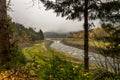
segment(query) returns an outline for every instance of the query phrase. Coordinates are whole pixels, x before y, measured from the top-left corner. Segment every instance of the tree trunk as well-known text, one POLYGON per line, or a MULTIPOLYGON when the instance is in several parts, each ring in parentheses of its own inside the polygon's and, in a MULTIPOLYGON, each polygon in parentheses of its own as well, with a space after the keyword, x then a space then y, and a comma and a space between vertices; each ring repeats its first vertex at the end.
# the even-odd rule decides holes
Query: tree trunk
POLYGON ((84 17, 84 69, 88 71, 89 69, 89 63, 88 50, 89 46, 88 48, 88 40, 89 42, 88 37, 88 0, 85 0, 85 4, 84 17))
POLYGON ((10 51, 10 47, 9 34, 9 28, 7 20, 7 13, 6 0, 0 0, 0 64, 5 64, 8 60, 8 55, 7 55, 10 51))

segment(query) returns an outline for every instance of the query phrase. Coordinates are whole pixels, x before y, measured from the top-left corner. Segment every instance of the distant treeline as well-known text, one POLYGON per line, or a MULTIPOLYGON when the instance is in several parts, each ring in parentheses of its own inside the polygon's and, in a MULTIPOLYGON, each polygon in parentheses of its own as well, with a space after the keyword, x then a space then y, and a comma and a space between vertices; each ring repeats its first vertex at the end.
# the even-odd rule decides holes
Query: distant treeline
POLYGON ((66 33, 62 33, 52 32, 45 32, 44 35, 46 38, 65 38, 67 34, 66 33))
MULTIPOLYGON (((108 35, 103 28, 97 28, 89 30, 89 39, 93 39, 100 40, 98 39, 104 36, 108 35)), ((67 38, 71 38, 80 39, 84 39, 84 31, 80 30, 82 31, 74 32, 70 32, 68 35, 67 33, 67 38)))
POLYGON ((37 32, 35 31, 36 30, 31 27, 27 28, 25 27, 21 24, 13 22, 12 25, 13 37, 13 41, 14 41, 18 40, 16 41, 23 43, 21 42, 26 42, 35 41, 44 40, 44 35, 41 29, 37 32))
MULTIPOLYGON (((44 34, 46 38, 69 38, 80 39, 84 39, 84 32, 82 29, 81 31, 73 32, 64 33, 50 32, 45 32, 44 34)), ((100 37, 105 36, 108 34, 105 32, 103 28, 97 28, 89 30, 89 39, 95 39, 99 40, 100 37)))

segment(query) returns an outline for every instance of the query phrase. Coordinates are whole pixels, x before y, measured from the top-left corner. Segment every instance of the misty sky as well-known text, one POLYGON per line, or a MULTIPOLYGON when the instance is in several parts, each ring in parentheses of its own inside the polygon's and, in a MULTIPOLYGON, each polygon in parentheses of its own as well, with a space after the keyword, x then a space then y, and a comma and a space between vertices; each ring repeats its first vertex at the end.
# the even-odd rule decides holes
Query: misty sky
MULTIPOLYGON (((31 0, 11 0, 11 7, 13 11, 10 11, 9 13, 12 18, 13 21, 20 23, 26 26, 26 27, 30 27, 28 26, 35 28, 36 28, 37 32, 40 28, 41 29, 45 32, 48 31, 65 32, 74 31, 78 31, 83 29, 83 21, 79 21, 78 23, 78 20, 73 21, 71 20, 66 20, 65 18, 57 17, 56 18, 56 13, 52 13, 54 12, 51 10, 47 11, 43 10, 46 9, 41 5, 43 4, 38 5, 36 2, 35 6, 32 6, 32 4, 31 0)), ((96 26, 100 26, 97 24, 99 24, 98 20, 96 21, 95 22, 96 26)))

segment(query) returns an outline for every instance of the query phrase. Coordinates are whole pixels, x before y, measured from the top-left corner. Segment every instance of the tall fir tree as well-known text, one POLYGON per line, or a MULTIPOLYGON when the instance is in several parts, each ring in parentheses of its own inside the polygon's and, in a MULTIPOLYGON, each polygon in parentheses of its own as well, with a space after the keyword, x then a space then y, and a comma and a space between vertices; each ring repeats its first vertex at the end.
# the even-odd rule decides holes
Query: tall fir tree
POLYGON ((42 30, 40 29, 38 33, 40 37, 40 40, 44 40, 44 35, 42 30))
POLYGON ((106 22, 105 20, 109 19, 109 15, 103 16, 105 12, 106 15, 106 11, 110 11, 113 12, 115 14, 114 12, 119 11, 116 9, 114 9, 118 7, 118 6, 114 4, 113 5, 111 4, 110 3, 119 3, 119 0, 111 0, 107 1, 107 0, 106 1, 102 0, 55 0, 55 2, 53 1, 45 0, 41 0, 44 5, 46 8, 46 10, 53 9, 56 14, 57 12, 57 16, 66 17, 67 19, 76 20, 74 19, 82 20, 84 17, 84 33, 85 31, 84 38, 84 66, 85 70, 89 70, 89 64, 88 49, 88 40, 89 42, 88 36, 89 36, 88 32, 89 28, 89 23, 90 19, 91 21, 96 19, 99 18, 102 20, 104 20, 106 22), (109 9, 113 6, 114 5, 114 8, 113 9, 109 9), (109 6, 108 6, 109 4, 111 5, 109 6), (103 14, 102 12, 103 10, 103 14))

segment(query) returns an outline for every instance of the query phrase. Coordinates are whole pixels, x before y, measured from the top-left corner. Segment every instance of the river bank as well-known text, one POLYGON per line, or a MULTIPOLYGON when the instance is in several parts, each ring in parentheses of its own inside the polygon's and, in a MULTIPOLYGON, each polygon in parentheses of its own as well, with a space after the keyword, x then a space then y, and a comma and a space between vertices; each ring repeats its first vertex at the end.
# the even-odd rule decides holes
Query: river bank
MULTIPOLYGON (((80 49, 84 50, 84 45, 76 44, 65 41, 61 41, 63 44, 74 47, 80 49)), ((98 50, 97 52, 98 48, 98 47, 93 46, 89 46, 89 51, 94 53, 98 53, 98 50)))
MULTIPOLYGON (((54 41, 54 43, 52 43, 50 47, 51 47, 55 49, 63 52, 67 54, 69 54, 80 59, 80 60, 84 61, 84 50, 83 49, 79 49, 75 47, 67 45, 64 44, 59 41, 54 41)), ((103 61, 104 63, 105 59, 103 55, 102 57, 102 55, 91 52, 89 52, 89 58, 90 62, 95 63, 100 60, 97 60, 100 59, 102 60, 100 61, 103 61)))

